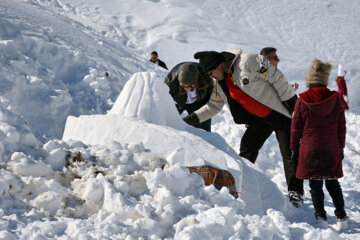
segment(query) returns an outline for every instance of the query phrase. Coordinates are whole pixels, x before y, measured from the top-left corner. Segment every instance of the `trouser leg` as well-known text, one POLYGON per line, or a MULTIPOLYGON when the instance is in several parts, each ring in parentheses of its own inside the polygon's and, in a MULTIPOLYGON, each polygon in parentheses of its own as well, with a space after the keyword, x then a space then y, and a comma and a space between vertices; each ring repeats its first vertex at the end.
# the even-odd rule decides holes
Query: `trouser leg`
POLYGON ((325 183, 325 185, 332 199, 335 209, 335 213, 336 217, 341 218, 345 217, 346 215, 346 213, 344 209, 344 200, 342 190, 338 180, 326 180, 325 183))
POLYGON ((309 183, 311 196, 315 211, 315 216, 326 216, 326 212, 324 208, 324 193, 322 188, 323 184, 323 181, 321 180, 309 180, 309 183))
POLYGON ((260 149, 263 145, 266 140, 271 134, 273 130, 268 126, 264 124, 253 124, 249 126, 248 126, 243 136, 242 137, 240 145, 240 151, 239 155, 244 158, 248 159, 250 162, 255 163, 257 157, 260 149))
POLYGON ((290 125, 289 128, 282 129, 278 130, 275 130, 276 135, 279 145, 279 146, 283 161, 283 165, 287 184, 288 188, 288 191, 295 191, 301 193, 302 195, 304 191, 303 188, 303 180, 296 178, 297 162, 295 162, 291 159, 290 138, 290 125))

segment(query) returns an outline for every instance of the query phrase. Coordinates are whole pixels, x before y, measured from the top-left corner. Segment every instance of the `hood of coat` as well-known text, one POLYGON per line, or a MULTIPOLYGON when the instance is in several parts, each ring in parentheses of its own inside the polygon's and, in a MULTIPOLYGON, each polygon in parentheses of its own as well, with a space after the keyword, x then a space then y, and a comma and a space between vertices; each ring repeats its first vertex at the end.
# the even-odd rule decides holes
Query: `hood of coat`
POLYGON ((235 62, 239 62, 240 61, 240 57, 242 52, 242 50, 238 48, 231 48, 233 49, 229 49, 222 52, 221 53, 224 57, 226 62, 231 70, 235 62))
POLYGON ((300 99, 310 111, 317 115, 324 116, 325 116, 331 113, 337 105, 338 103, 338 93, 334 91, 330 91, 327 87, 321 86, 318 87, 314 87, 310 88, 305 92, 304 92, 300 94, 299 93, 300 99))

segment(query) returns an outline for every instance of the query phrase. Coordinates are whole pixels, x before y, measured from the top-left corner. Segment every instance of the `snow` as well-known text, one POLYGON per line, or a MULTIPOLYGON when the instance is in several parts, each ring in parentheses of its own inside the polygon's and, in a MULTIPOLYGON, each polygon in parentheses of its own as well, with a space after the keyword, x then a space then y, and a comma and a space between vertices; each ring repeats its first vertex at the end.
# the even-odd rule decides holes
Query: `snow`
POLYGON ((0 0, 0 239, 312 239, 360 239, 360 218, 359 211, 360 183, 359 99, 360 69, 358 34, 360 26, 358 1, 325 0, 321 1, 262 0, 228 1, 132 0, 85 1, 75 0, 0 0), (237 156, 239 141, 246 127, 234 123, 228 110, 224 108, 212 121, 212 134, 187 125, 181 120, 163 81, 168 71, 149 63, 150 52, 155 50, 170 69, 179 62, 192 61, 194 52, 205 50, 221 51, 233 47, 256 53, 264 46, 276 46, 281 61, 279 65, 288 81, 300 83, 298 93, 305 90, 306 71, 315 57, 333 64, 329 85, 330 89, 336 89, 335 77, 339 63, 347 72, 346 77, 351 109, 346 113, 347 136, 343 166, 344 176, 340 181, 344 194, 346 210, 349 217, 349 230, 337 231, 331 198, 325 193, 325 208, 329 217, 329 227, 321 230, 315 223, 309 189, 305 181, 305 204, 298 209, 289 204, 283 168, 276 138, 272 135, 263 146, 255 166, 237 156), (190 173, 186 167, 207 164, 230 171, 235 179, 240 198, 236 199, 224 188, 220 191, 211 186, 204 186, 200 175, 190 173))

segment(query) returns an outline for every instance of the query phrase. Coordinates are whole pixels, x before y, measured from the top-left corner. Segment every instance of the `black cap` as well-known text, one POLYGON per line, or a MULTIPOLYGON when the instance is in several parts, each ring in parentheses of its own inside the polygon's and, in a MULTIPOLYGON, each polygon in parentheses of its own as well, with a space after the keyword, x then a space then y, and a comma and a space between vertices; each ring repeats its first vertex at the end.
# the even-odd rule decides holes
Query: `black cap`
POLYGON ((197 59, 199 59, 199 62, 202 67, 205 71, 207 73, 212 70, 219 66, 225 59, 223 55, 222 54, 215 51, 205 51, 201 52, 198 52, 194 54, 194 58, 197 59))

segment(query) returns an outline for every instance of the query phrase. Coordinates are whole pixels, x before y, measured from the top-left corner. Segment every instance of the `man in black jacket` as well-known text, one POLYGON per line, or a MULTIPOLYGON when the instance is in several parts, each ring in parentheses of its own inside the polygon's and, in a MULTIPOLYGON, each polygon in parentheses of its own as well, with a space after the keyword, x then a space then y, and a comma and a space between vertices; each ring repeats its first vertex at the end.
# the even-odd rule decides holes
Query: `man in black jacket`
MULTIPOLYGON (((206 73, 204 73, 202 69, 200 64, 192 62, 185 62, 177 65, 172 69, 166 77, 165 82, 169 87, 169 94, 173 97, 176 106, 180 114, 185 110, 190 114, 197 110, 207 103, 212 93, 213 89, 213 82, 206 73)), ((193 125, 195 127, 203 129, 209 132, 211 131, 211 118, 201 123, 193 125)))
POLYGON ((156 64, 168 70, 168 69, 165 63, 158 58, 158 53, 155 51, 154 50, 151 54, 150 62, 151 60, 151 62, 156 64))

